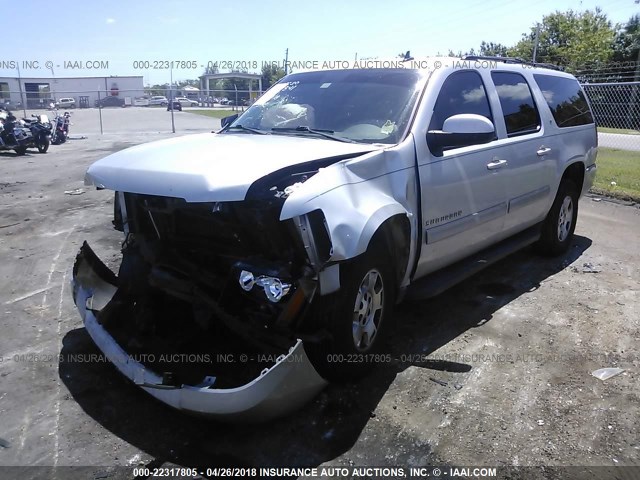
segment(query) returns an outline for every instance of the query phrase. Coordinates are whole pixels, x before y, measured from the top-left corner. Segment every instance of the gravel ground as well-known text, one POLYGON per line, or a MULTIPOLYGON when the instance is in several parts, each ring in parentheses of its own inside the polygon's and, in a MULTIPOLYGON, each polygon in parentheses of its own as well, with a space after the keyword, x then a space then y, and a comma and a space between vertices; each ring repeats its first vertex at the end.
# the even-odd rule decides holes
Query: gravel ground
POLYGON ((398 324, 391 341, 393 361, 379 367, 357 384, 331 385, 298 413, 264 425, 240 426, 220 424, 171 411, 129 383, 108 363, 58 362, 58 354, 97 353, 72 302, 69 282, 74 256, 85 238, 102 258, 112 263, 117 258, 121 235, 112 229, 112 193, 83 187, 84 170, 95 160, 127 146, 168 136, 164 133, 124 136, 97 136, 52 147, 47 155, 0 153, 0 400, 0 466, 37 465, 44 469, 27 472, 7 469, 21 479, 49 475, 70 478, 65 472, 44 467, 90 465, 87 478, 116 478, 124 472, 110 466, 214 465, 229 464, 238 466, 469 465, 555 466, 570 465, 603 466, 640 465, 639 312, 640 208, 592 198, 582 199, 574 244, 566 256, 554 259, 540 258, 529 250, 521 251, 432 300, 399 305, 394 316, 398 324), (625 372, 602 382, 590 373, 603 367, 621 367, 625 372))

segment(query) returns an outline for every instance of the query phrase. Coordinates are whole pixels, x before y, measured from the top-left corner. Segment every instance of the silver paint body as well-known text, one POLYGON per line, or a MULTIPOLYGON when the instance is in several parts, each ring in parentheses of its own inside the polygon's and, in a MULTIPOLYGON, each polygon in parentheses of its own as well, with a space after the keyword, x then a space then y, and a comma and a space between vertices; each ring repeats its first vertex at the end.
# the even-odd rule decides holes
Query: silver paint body
MULTIPOLYGON (((230 134, 196 135, 138 146, 112 155, 93 164, 87 172, 86 183, 119 191, 185 198, 189 202, 218 202, 243 200, 251 184, 261 177, 286 166, 339 155, 360 154, 321 169, 287 197, 281 212, 281 220, 294 219, 317 209, 324 213, 332 245, 331 271, 318 276, 322 294, 339 289, 339 277, 335 263, 353 258, 365 252, 372 237, 385 221, 396 215, 406 216, 410 225, 410 254, 401 287, 542 221, 551 207, 564 171, 573 163, 580 162, 586 167, 582 194, 589 189, 594 180, 597 138, 594 124, 559 129, 556 125, 542 93, 533 79, 533 73, 571 77, 561 72, 499 63, 495 68, 468 68, 481 74, 489 98, 497 139, 488 143, 449 150, 439 157, 432 155, 427 145, 426 136, 437 96, 446 78, 461 69, 452 64, 452 59, 443 59, 441 68, 424 71, 422 91, 408 135, 397 146, 341 143, 325 139, 270 135, 230 134), (499 99, 491 77, 491 71, 517 72, 527 79, 540 113, 542 128, 535 133, 508 138, 499 99)), ((214 394, 191 408, 173 395, 149 391, 155 396, 172 405, 197 411, 222 412, 221 401, 214 394)), ((91 335, 105 352, 113 351, 115 347, 81 309, 91 335)), ((130 379, 138 374, 120 368, 130 379)), ((259 382, 266 382, 276 374, 270 372, 259 382)))

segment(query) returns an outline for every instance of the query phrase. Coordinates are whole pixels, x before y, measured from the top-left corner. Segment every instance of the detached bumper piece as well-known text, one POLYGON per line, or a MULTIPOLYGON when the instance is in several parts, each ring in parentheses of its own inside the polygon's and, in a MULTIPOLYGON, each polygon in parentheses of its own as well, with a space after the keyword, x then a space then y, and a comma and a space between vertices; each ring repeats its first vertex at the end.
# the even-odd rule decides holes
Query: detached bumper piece
POLYGON ((99 312, 107 306, 117 292, 117 277, 106 267, 85 242, 81 248, 74 265, 72 283, 74 300, 88 333, 98 347, 120 372, 152 396, 174 408, 196 414, 213 417, 223 421, 260 422, 288 414, 306 403, 328 384, 316 371, 307 357, 302 341, 298 339, 288 352, 279 356, 273 365, 262 370, 256 378, 239 387, 222 389, 214 387, 216 372, 212 372, 196 385, 167 385, 166 378, 139 362, 122 348, 113 337, 98 321, 99 312))

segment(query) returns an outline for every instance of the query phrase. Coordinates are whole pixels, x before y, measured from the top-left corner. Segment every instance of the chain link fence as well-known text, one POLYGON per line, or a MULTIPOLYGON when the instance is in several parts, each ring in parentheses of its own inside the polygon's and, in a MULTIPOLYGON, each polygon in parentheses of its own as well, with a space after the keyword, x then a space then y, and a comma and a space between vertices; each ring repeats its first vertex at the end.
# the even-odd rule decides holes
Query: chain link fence
MULTIPOLYGON (((130 132, 171 132, 186 133, 219 129, 221 118, 243 111, 257 99, 262 92, 246 90, 222 90, 197 91, 141 88, 137 90, 116 90, 36 92, 0 90, 0 105, 15 112, 18 117, 47 112, 53 117, 56 111, 72 111, 73 132, 80 135, 115 134, 130 132)), ((598 129, 600 146, 625 150, 640 151, 640 81, 597 82, 605 77, 589 75, 583 72, 579 77, 592 107, 598 129)))
POLYGON ((590 102, 599 132, 599 146, 624 150, 640 151, 640 82, 609 82, 599 83, 583 84, 583 88, 590 102))
POLYGON ((203 93, 177 90, 146 89, 132 90, 113 90, 37 92, 0 90, 0 107, 13 111, 16 116, 28 118, 32 115, 46 113, 51 118, 66 111, 72 112, 72 122, 71 135, 122 134, 129 132, 145 133, 166 132, 186 133, 211 131, 220 127, 220 118, 242 112, 258 98, 260 92, 245 90, 214 90, 203 93))

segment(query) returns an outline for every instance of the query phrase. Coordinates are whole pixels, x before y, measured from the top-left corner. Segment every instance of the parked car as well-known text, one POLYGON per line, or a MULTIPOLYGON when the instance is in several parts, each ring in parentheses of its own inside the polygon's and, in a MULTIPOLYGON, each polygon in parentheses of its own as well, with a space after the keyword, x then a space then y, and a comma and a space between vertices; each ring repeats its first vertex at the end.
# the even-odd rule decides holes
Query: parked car
POLYGON ((233 99, 227 101, 226 105, 237 106, 247 106, 248 104, 248 100, 246 99, 239 99, 237 100, 233 99))
POLYGON ((152 96, 150 100, 149 101, 149 105, 151 106, 158 105, 162 106, 166 106, 168 105, 168 101, 166 97, 164 96, 152 96))
POLYGON ((51 98, 43 98, 38 100, 38 108, 49 109, 55 109, 55 100, 51 98))
POLYGON ((524 246, 534 244, 540 253, 562 255, 572 244, 580 196, 591 188, 596 172, 597 133, 590 107, 577 80, 570 74, 513 59, 481 57, 432 59, 433 68, 361 69, 300 72, 284 77, 242 114, 224 119, 222 131, 165 140, 117 152, 91 165, 85 177, 88 184, 115 191, 115 228, 124 232, 123 257, 118 276, 108 269, 85 242, 73 268, 75 302, 90 336, 117 368, 151 395, 176 408, 216 416, 267 419, 298 407, 331 381, 360 377, 375 363, 389 360, 383 349, 395 303, 403 298, 426 299, 524 246), (133 356, 163 351, 190 355, 197 360, 169 364, 133 356), (212 354, 247 360, 211 362, 212 354), (268 354, 269 362, 252 364, 246 359, 268 354))
POLYGON ((200 105, 197 101, 189 99, 185 97, 175 97, 175 99, 174 100, 180 103, 182 107, 192 107, 200 105))
POLYGON ((167 107, 167 111, 169 111, 173 109, 175 111, 182 111, 182 104, 176 99, 169 103, 169 104, 167 107))
POLYGON ((66 98, 61 98, 56 102, 55 103, 55 107, 59 109, 74 109, 76 105, 75 99, 73 98, 68 97, 66 98))
POLYGON ((3 109, 7 111, 11 111, 18 110, 22 108, 22 102, 18 101, 11 101, 10 99, 6 99, 4 100, 0 100, 0 109, 3 109))
POLYGON ((96 107, 102 107, 100 108, 109 107, 125 107, 125 99, 115 96, 108 96, 96 101, 96 107))

